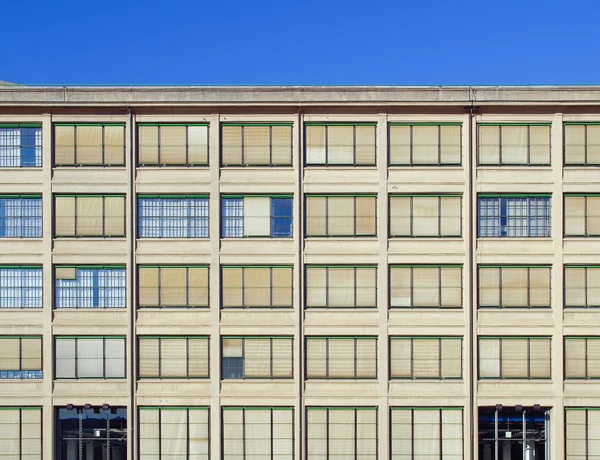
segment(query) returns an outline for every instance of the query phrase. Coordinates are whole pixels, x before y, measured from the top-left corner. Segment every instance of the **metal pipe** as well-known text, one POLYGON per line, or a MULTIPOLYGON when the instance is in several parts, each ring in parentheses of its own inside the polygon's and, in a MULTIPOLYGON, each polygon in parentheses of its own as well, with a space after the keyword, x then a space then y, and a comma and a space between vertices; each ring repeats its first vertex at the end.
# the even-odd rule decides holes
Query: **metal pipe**
POLYGON ((523 460, 527 459, 526 458, 526 454, 527 450, 526 441, 527 437, 526 436, 526 428, 527 430, 526 423, 526 411, 527 410, 523 409, 522 416, 522 441, 523 443, 522 448, 523 456, 522 454, 523 460))
POLYGON ((495 447, 495 455, 494 460, 499 460, 499 438, 498 417, 498 410, 496 407, 495 414, 495 437, 494 441, 495 447))

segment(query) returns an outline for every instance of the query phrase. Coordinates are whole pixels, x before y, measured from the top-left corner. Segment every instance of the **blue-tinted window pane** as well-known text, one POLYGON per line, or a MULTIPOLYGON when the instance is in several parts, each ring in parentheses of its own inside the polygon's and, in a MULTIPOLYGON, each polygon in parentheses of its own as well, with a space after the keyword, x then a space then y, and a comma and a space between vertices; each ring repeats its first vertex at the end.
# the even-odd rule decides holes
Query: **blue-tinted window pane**
POLYGON ((143 238, 207 238, 209 234, 209 207, 208 198, 159 198, 138 198, 138 237, 143 238))
POLYGON ((240 357, 222 357, 222 379, 244 379, 244 358, 240 357))
POLYGON ((26 198, 17 197, 13 198, 0 198, 0 237, 5 238, 42 238, 42 203, 41 198, 26 198))
POLYGON ((492 197, 478 199, 478 237, 551 237, 551 202, 549 197, 492 197))
POLYGON ((0 308, 42 308, 42 268, 0 268, 0 308))
POLYGON ((0 128, 0 167, 41 167, 41 155, 42 141, 41 128, 30 128, 13 127, 9 128, 0 128))
POLYGON ((243 198, 224 198, 222 201, 222 237, 226 238, 237 237, 243 237, 244 233, 243 220, 243 198))
POLYGON ((292 198, 273 198, 271 201, 271 237, 292 237, 292 198))
POLYGON ((55 279, 55 308, 126 308, 126 277, 124 268, 76 268, 76 279, 55 279))

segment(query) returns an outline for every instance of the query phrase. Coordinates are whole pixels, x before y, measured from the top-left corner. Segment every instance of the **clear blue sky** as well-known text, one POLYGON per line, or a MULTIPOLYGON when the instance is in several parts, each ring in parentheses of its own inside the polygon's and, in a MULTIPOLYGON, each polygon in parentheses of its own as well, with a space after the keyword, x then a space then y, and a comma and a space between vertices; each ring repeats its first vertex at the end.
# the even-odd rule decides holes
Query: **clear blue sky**
POLYGON ((364 85, 501 84, 600 84, 600 0, 478 0, 345 1, 333 0, 276 1, 130 0, 4 1, 1 10, 0 42, 4 45, 0 59, 0 80, 26 84, 336 84, 364 85))

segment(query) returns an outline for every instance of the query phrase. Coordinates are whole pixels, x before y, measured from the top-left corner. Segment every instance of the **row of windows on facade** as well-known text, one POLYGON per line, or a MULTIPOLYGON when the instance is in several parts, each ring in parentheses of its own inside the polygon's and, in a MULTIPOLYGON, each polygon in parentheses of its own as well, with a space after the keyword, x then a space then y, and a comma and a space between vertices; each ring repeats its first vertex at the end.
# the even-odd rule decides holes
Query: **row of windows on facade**
MULTIPOLYGON (((219 410, 219 439, 222 460, 294 460, 295 443, 302 442, 308 460, 376 460, 380 457, 378 432, 380 408, 369 406, 306 406, 304 435, 298 439, 295 426, 295 408, 286 406, 221 406, 219 410)), ((103 458, 100 453, 107 452, 106 458, 125 459, 129 432, 137 431, 136 442, 140 460, 211 460, 211 408, 204 406, 142 406, 138 408, 138 430, 128 428, 127 407, 90 407, 55 407, 56 458, 103 458)), ((464 460, 464 407, 444 406, 399 407, 393 405, 389 410, 389 447, 391 460, 464 460)), ((10 460, 42 460, 42 407, 0 406, 0 431, 3 435, 3 451, 10 460)), ((564 413, 565 460, 593 460, 600 456, 598 433, 600 429, 600 407, 566 407, 564 413)))
MULTIPOLYGON (((421 379, 450 380, 463 378, 463 338, 459 336, 389 336, 389 379, 421 379)), ((304 351, 305 378, 309 380, 362 379, 378 379, 377 336, 306 336, 304 351)), ((293 338, 288 336, 222 336, 221 341, 220 379, 224 380, 239 379, 294 379, 293 338)), ((478 336, 478 379, 550 379, 552 370, 551 337, 533 336, 512 336, 496 337, 478 336)), ((210 339, 206 336, 138 336, 137 365, 137 379, 210 379, 210 339)), ((126 338, 118 336, 55 336, 54 341, 54 379, 126 379, 126 338)), ((42 348, 42 336, 0 336, 0 379, 43 379, 42 348)), ((572 336, 564 338, 564 362, 563 370, 565 379, 600 379, 600 336, 572 336)))
MULTIPOLYGON (((532 266, 518 265, 478 265, 477 270, 477 308, 505 308, 548 309, 552 307, 551 265, 532 266)), ((428 308, 459 309, 463 307, 463 270, 461 265, 389 265, 389 308, 428 308)), ((306 265, 304 308, 378 308, 377 266, 306 265)), ((209 267, 205 265, 174 266, 170 265, 138 265, 137 296, 137 308, 210 308, 209 267)), ((77 266, 55 265, 54 270, 53 302, 55 308, 127 308, 126 285, 127 281, 126 266, 77 266)), ((220 301, 221 308, 293 308, 293 266, 221 266, 220 301)), ((0 266, 0 308, 43 308, 43 270, 41 266, 0 266)), ((600 265, 577 266, 565 265, 563 274, 564 290, 563 300, 564 308, 600 308, 600 265)))
MULTIPOLYGON (((428 238, 461 237, 463 225, 462 208, 462 194, 428 194, 424 195, 389 195, 389 237, 419 237, 428 238)), ((551 237, 551 196, 546 194, 513 195, 505 194, 478 194, 478 237, 551 237)), ((209 196, 191 195, 138 195, 137 208, 137 237, 142 238, 209 238, 209 196)), ((377 237, 377 195, 340 195, 305 195, 305 237, 377 237)), ((124 237, 126 233, 126 195, 58 195, 54 196, 54 237, 124 237)), ((251 195, 241 196, 221 195, 221 238, 261 237, 289 238, 293 236, 293 221, 292 196, 273 195, 265 196, 251 195)), ((42 197, 38 195, 1 195, 0 200, 0 238, 42 238, 42 197)), ((564 237, 600 237, 600 194, 564 194, 564 237)))
MULTIPOLYGON (((389 123, 388 146, 389 164, 403 166, 419 165, 429 166, 462 164, 462 123, 389 123)), ((551 123, 479 123, 477 133, 478 161, 479 165, 518 165, 545 166, 551 164, 551 123)), ((124 166, 126 157, 126 129, 123 123, 71 124, 56 123, 53 127, 54 166, 124 166)), ((222 166, 292 166, 292 123, 238 123, 221 125, 221 143, 220 162, 222 166)), ((209 139, 208 124, 138 123, 137 128, 137 162, 139 166, 207 166, 209 162, 209 139)), ((346 165, 365 166, 376 165, 377 129, 376 123, 305 123, 305 165, 346 165)), ((0 167, 40 167, 42 151, 41 124, 0 124, 0 167)), ((600 127, 598 123, 564 123, 564 165, 600 165, 600 127)))

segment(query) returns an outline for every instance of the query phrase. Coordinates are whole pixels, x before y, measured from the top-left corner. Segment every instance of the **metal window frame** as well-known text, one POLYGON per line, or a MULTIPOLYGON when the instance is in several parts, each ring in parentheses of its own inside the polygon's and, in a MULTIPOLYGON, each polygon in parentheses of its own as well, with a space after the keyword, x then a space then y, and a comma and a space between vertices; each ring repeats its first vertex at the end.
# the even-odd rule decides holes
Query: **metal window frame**
MULTIPOLYGON (((390 351, 388 354, 388 368, 389 370, 388 381, 421 381, 425 380, 434 381, 459 381, 464 379, 464 336, 406 336, 390 335, 388 338, 388 345, 391 345, 392 340, 410 340, 410 359, 411 375, 408 377, 401 377, 392 375, 391 365, 393 358, 390 351), (438 377, 414 377, 414 350, 413 346, 414 340, 422 340, 424 339, 430 340, 435 338, 438 342, 438 367, 439 373, 438 377), (460 340, 461 344, 461 354, 460 359, 461 363, 460 370, 460 376, 456 377, 442 377, 442 364, 444 360, 442 353, 442 342, 445 340, 460 340)), ((392 350, 390 346, 388 350, 392 350)))
MULTIPOLYGON (((137 194, 135 198, 136 200, 136 211, 137 239, 147 239, 149 240, 162 239, 206 240, 210 238, 210 198, 208 194, 137 194), (175 216, 167 216, 163 214, 152 218, 160 219, 159 233, 164 231, 164 218, 174 218, 185 219, 185 224, 176 228, 184 228, 190 230, 190 219, 198 219, 199 223, 206 223, 206 225, 199 225, 197 229, 206 230, 206 236, 164 236, 160 235, 156 236, 141 236, 142 226, 139 222, 144 222, 148 217, 141 216, 140 210, 141 200, 151 200, 158 200, 157 203, 164 199, 183 200, 188 200, 186 205, 189 210, 190 206, 189 199, 199 199, 206 200, 206 216, 185 217, 175 216)), ((196 209, 200 210, 204 208, 203 204, 196 209)))
POLYGON ((183 167, 187 168, 196 167, 206 168, 210 167, 210 151, 209 132, 207 132, 207 159, 206 163, 189 163, 189 127, 199 126, 203 126, 207 127, 207 131, 209 131, 210 124, 201 122, 190 122, 186 123, 174 122, 161 122, 157 123, 147 122, 138 122, 135 127, 136 131, 136 151, 137 167, 164 167, 168 168, 183 167), (165 126, 182 126, 186 127, 186 164, 174 164, 161 162, 161 128, 165 126), (157 164, 148 163, 148 164, 140 162, 139 128, 146 126, 157 126, 157 164))
POLYGON ((388 133, 388 167, 423 167, 427 168, 436 167, 458 167, 462 166, 462 160, 463 146, 462 142, 463 126, 463 122, 389 122, 387 127, 388 133), (438 126, 438 160, 437 164, 423 163, 415 163, 413 153, 413 126, 438 126), (391 139, 391 127, 400 126, 410 127, 410 144, 409 163, 396 163, 392 162, 391 153, 392 142, 391 139), (460 143, 459 147, 460 153, 459 152, 460 159, 458 163, 443 163, 441 159, 442 157, 442 153, 441 128, 444 126, 458 126, 460 129, 460 136, 459 134, 460 143))
POLYGON ((499 265, 479 264, 477 267, 477 309, 480 310, 540 310, 548 310, 552 309, 552 264, 542 265, 499 265), (510 268, 522 268, 527 269, 527 305, 523 306, 512 306, 508 307, 503 305, 503 269, 508 269, 510 268), (499 269, 499 284, 498 288, 499 294, 499 301, 500 305, 496 306, 481 306, 481 269, 499 269), (549 302, 549 306, 531 306, 531 269, 549 269, 549 281, 548 286, 549 302))
POLYGON ((321 381, 325 380, 334 381, 353 380, 357 381, 366 380, 377 380, 379 377, 377 362, 378 358, 378 336, 350 336, 336 335, 320 336, 313 335, 304 337, 305 346, 305 350, 307 349, 309 340, 325 340, 325 347, 326 352, 325 357, 325 377, 308 377, 308 357, 305 353, 304 360, 304 373, 306 381, 321 381), (354 373, 354 377, 330 377, 330 357, 329 346, 330 340, 342 339, 346 340, 351 339, 353 340, 353 351, 354 373), (360 340, 375 340, 375 377, 358 376, 358 364, 357 341, 360 340))
POLYGON ((377 237, 378 230, 377 213, 378 202, 376 193, 368 193, 350 194, 336 193, 326 194, 310 193, 304 195, 304 206, 306 211, 308 204, 308 199, 314 197, 320 197, 325 198, 326 210, 324 218, 325 218, 325 234, 313 235, 308 235, 308 217, 306 216, 303 223, 305 239, 310 238, 372 238, 377 237), (354 203, 353 207, 354 211, 353 217, 354 225, 353 233, 349 234, 337 234, 333 235, 329 233, 329 202, 330 198, 339 198, 342 197, 354 197, 354 203), (357 218, 356 211, 356 198, 361 198, 363 197, 370 197, 375 198, 375 233, 373 234, 358 235, 356 232, 356 222, 357 218))
MULTIPOLYGON (((127 303, 127 267, 124 265, 81 265, 59 264, 54 264, 52 267, 53 286, 52 305, 54 310, 68 310, 73 309, 77 310, 82 309, 120 310, 124 310, 128 308, 127 303), (56 293, 58 289, 57 285, 56 268, 75 268, 77 278, 77 271, 81 269, 94 270, 98 271, 103 270, 117 269, 123 271, 123 278, 126 284, 123 286, 124 292, 124 296, 125 306, 121 308, 119 307, 101 307, 97 306, 91 307, 57 307, 57 297, 56 293)), ((115 287, 113 286, 109 286, 101 287, 97 285, 95 286, 79 286, 67 288, 68 290, 75 289, 77 294, 77 298, 79 298, 79 291, 83 289, 110 289, 115 287)))
POLYGON ((358 168, 368 168, 377 167, 377 130, 378 122, 305 122, 303 127, 304 133, 304 167, 338 167, 345 168, 349 167, 358 168), (329 163, 329 127, 341 126, 353 127, 353 163, 329 163), (325 127, 325 163, 308 163, 307 147, 307 128, 311 126, 325 127), (356 128, 360 126, 374 126, 374 156, 372 164, 357 164, 357 135, 356 128))
POLYGON ((54 358, 53 367, 53 379, 56 381, 81 380, 124 380, 128 378, 127 373, 127 363, 126 336, 120 335, 109 336, 105 335, 100 335, 96 336, 90 335, 81 335, 77 336, 67 335, 57 335, 53 337, 53 354, 54 358), (78 374, 79 367, 78 362, 78 349, 77 345, 79 340, 85 340, 88 339, 103 339, 103 352, 102 377, 79 377, 78 374), (56 365, 57 361, 56 352, 56 346, 57 340, 63 340, 66 339, 74 339, 74 363, 75 377, 56 377, 56 365), (123 377, 106 377, 106 339, 122 339, 124 351, 123 364, 123 377))
POLYGON ((206 335, 138 335, 137 338, 138 356, 137 363, 137 381, 163 380, 210 380, 210 353, 211 349, 210 336, 206 335), (186 340, 186 354, 185 358, 186 364, 186 376, 176 376, 170 377, 166 376, 162 376, 162 349, 161 345, 162 339, 179 339, 186 340), (141 377, 141 363, 139 357, 139 351, 141 340, 158 339, 158 376, 154 377, 141 377), (190 340, 207 340, 207 376, 191 377, 189 372, 190 364, 190 340))
MULTIPOLYGON (((6 339, 19 339, 19 369, 15 370, 21 375, 18 377, 0 377, 0 381, 11 380, 39 380, 44 378, 43 375, 44 364, 43 357, 43 335, 0 335, 0 341, 6 339), (40 370, 23 370, 23 339, 40 339, 40 370), (41 377, 23 377, 23 372, 39 372, 41 377)), ((12 370, 4 370, 0 369, 0 374, 3 372, 9 372, 12 370)))
POLYGON ((220 270, 221 277, 220 290, 220 310, 236 310, 249 309, 247 310, 261 309, 282 310, 293 309, 294 293, 293 273, 294 269, 293 265, 221 265, 220 270), (258 306, 258 307, 246 305, 245 296, 245 270, 249 268, 270 269, 270 284, 269 288, 270 294, 270 305, 266 306, 258 306), (242 269, 242 306, 224 306, 224 287, 222 282, 223 278, 223 269, 242 269), (273 305, 273 270, 279 268, 292 269, 291 290, 291 306, 279 306, 273 305))
POLYGON ((448 310, 455 311, 463 309, 464 297, 463 264, 442 264, 438 265, 424 264, 388 264, 388 280, 392 280, 392 270, 396 268, 405 269, 409 269, 410 284, 409 288, 411 293, 411 304, 414 296, 413 272, 414 268, 438 268, 438 284, 439 282, 438 306, 416 306, 413 304, 407 307, 391 305, 391 297, 392 283, 388 281, 388 302, 390 302, 389 309, 392 310, 398 309, 399 310, 419 310, 423 309, 432 310, 448 310), (441 281, 442 275, 442 268, 459 268, 461 271, 460 283, 461 301, 461 306, 457 307, 445 307, 441 305, 442 291, 442 285, 441 281))
POLYGON ((219 127, 220 143, 220 167, 247 167, 251 168, 278 167, 293 167, 293 151, 294 137, 293 122, 222 122, 219 127), (245 162, 245 144, 244 140, 245 130, 246 126, 250 127, 255 126, 270 127, 269 139, 269 163, 265 164, 250 164, 245 162), (241 127, 241 163, 237 164, 231 163, 231 164, 223 162, 223 127, 229 127, 227 126, 241 127), (291 131, 290 154, 290 164, 278 164, 273 162, 273 127, 289 127, 291 131))
POLYGON ((126 123, 112 122, 108 122, 104 123, 100 122, 96 123, 70 123, 58 122, 52 124, 52 159, 53 167, 80 167, 101 168, 105 167, 112 168, 120 167, 122 168, 126 166, 126 123), (101 147, 102 151, 101 156, 102 160, 102 164, 85 164, 77 162, 77 150, 78 146, 77 135, 77 126, 98 126, 102 127, 102 143, 101 147), (55 141, 56 137, 55 130, 55 126, 69 126, 73 127, 74 133, 74 139, 73 164, 66 164, 56 163, 55 147, 56 149, 55 141), (123 128, 123 156, 122 154, 123 164, 106 164, 105 159, 105 152, 106 142, 105 129, 108 125, 114 127, 118 126, 123 128))
POLYGON ((520 381, 529 380, 552 380, 552 372, 553 368, 552 355, 552 336, 512 336, 477 336, 477 380, 480 381, 507 380, 516 380, 520 381), (522 340, 527 339, 527 345, 526 355, 527 365, 527 377, 507 377, 503 375, 502 368, 502 340, 511 340, 512 339, 522 340), (499 340, 499 376, 495 377, 482 377, 480 372, 481 364, 480 343, 482 339, 485 340, 499 340), (549 370, 548 377, 531 377, 531 361, 530 352, 531 340, 547 340, 550 352, 549 357, 549 370))
MULTIPOLYGON (((40 137, 44 136, 43 135, 43 129, 41 123, 0 123, 0 130, 5 129, 19 129, 21 140, 23 132, 22 129, 25 128, 35 129, 39 129, 40 137)), ((42 169, 43 167, 42 160, 43 162, 43 145, 39 145, 39 158, 37 149, 35 153, 34 158, 35 163, 40 163, 40 166, 24 166, 20 164, 17 166, 2 166, 2 169, 18 169, 25 168, 42 169)), ((22 149, 26 146, 20 141, 19 145, 9 146, 5 146, 8 147, 19 148, 20 154, 22 156, 22 149)), ((34 144, 32 147, 36 147, 34 144)), ((19 159, 19 164, 21 162, 19 159)))
POLYGON ((353 265, 333 264, 325 265, 305 264, 304 269, 304 275, 305 279, 304 288, 304 304, 306 310, 311 310, 326 309, 330 311, 341 310, 357 310, 359 309, 374 310, 378 309, 378 282, 378 266, 370 264, 353 265), (354 283, 352 287, 354 298, 354 305, 348 307, 330 306, 329 297, 330 290, 329 281, 329 270, 332 268, 339 268, 354 269, 354 283), (361 306, 357 305, 358 294, 357 277, 357 269, 361 268, 368 269, 374 269, 376 281, 375 286, 375 298, 376 304, 373 306, 361 306), (316 268, 325 268, 325 296, 326 304, 324 307, 320 306, 308 306, 308 270, 316 268))
POLYGON ((388 198, 397 197, 405 197, 410 198, 410 213, 409 220, 410 234, 393 234, 391 229, 392 212, 392 206, 391 199, 388 199, 388 238, 392 239, 399 238, 422 238, 426 239, 441 238, 463 238, 462 234, 463 224, 463 208, 462 203, 463 197, 463 193, 436 193, 414 194, 390 193, 388 198), (414 226, 413 222, 414 218, 414 198, 419 198, 426 197, 432 198, 436 197, 438 200, 437 223, 438 230, 436 235, 415 235, 413 230, 414 226), (461 201, 459 221, 460 221, 460 233, 456 235, 448 234, 442 234, 441 228, 442 218, 441 212, 442 206, 442 197, 460 197, 461 201))
POLYGON ((220 378, 221 382, 228 381, 246 381, 269 380, 292 380, 295 378, 294 373, 294 355, 293 351, 294 347, 294 336, 278 335, 272 335, 266 336, 254 335, 250 336, 238 335, 234 336, 228 335, 222 335, 220 338, 220 357, 221 361, 220 366, 220 378), (269 366, 269 375, 250 377, 246 376, 245 360, 246 340, 252 340, 254 339, 269 339, 270 343, 269 366), (223 339, 237 339, 242 341, 242 346, 243 374, 242 378, 223 378, 223 339), (273 340, 290 340, 291 354, 291 360, 290 364, 291 368, 291 377, 278 377, 273 375, 273 340))

